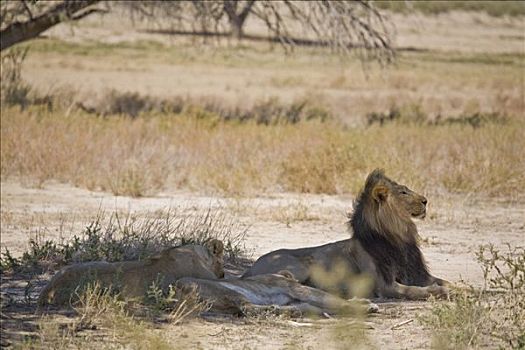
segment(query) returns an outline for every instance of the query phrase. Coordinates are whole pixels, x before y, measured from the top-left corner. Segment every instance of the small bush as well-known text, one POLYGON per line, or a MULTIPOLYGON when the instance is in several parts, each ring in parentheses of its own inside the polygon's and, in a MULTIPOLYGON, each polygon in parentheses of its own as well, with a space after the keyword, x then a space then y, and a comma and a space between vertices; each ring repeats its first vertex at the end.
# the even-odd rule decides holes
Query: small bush
POLYGON ((422 318, 423 323, 429 325, 434 331, 432 345, 437 349, 452 349, 475 348, 489 345, 504 348, 523 349, 525 345, 525 284, 525 248, 520 247, 514 248, 509 247, 508 252, 503 253, 495 249, 493 245, 481 246, 476 255, 477 259, 483 271, 485 283, 484 287, 480 290, 473 288, 459 292, 451 303, 435 303, 429 315, 422 318))
POLYGON ((0 63, 1 67, 0 72, 0 90, 1 94, 0 103, 3 109, 6 106, 18 106, 23 110, 32 105, 44 105, 50 111, 57 107, 61 107, 64 109, 71 107, 71 101, 74 99, 75 91, 69 87, 65 88, 54 88, 46 93, 43 93, 34 88, 22 78, 22 71, 23 65, 29 51, 29 47, 16 47, 8 49, 6 53, 1 56, 0 63))
POLYGON ((429 118, 419 103, 412 103, 403 105, 399 107, 395 105, 385 112, 371 112, 366 115, 366 121, 368 126, 376 124, 382 126, 389 123, 397 123, 401 125, 426 125, 435 126, 456 125, 469 126, 476 128, 491 124, 496 125, 500 125, 508 123, 509 119, 508 117, 497 112, 488 113, 484 113, 477 111, 470 113, 464 113, 454 117, 444 118, 439 114, 433 119, 429 118))
POLYGON ((378 124, 383 125, 390 122, 395 122, 404 125, 412 124, 417 125, 428 124, 429 122, 427 116, 420 103, 408 103, 399 107, 395 105, 390 108, 387 112, 371 112, 366 115, 366 120, 368 125, 378 124))
POLYGON ((103 212, 99 212, 93 221, 88 224, 82 233, 63 243, 57 243, 51 240, 35 239, 30 240, 30 249, 19 258, 15 258, 6 250, 0 260, 1 271, 23 271, 44 270, 73 262, 96 261, 106 261, 110 262, 142 259, 165 248, 189 244, 204 244, 209 240, 215 238, 222 240, 225 246, 226 257, 233 260, 243 253, 243 240, 245 233, 245 229, 240 228, 234 221, 230 220, 220 213, 210 210, 193 216, 185 215, 179 215, 173 210, 162 211, 144 218, 131 214, 120 215, 116 212, 108 216, 103 212))
POLYGON ((21 258, 14 258, 6 247, 0 258, 0 267, 2 271, 15 271, 28 272, 36 269, 40 269, 42 265, 48 266, 52 264, 62 263, 71 255, 69 246, 61 246, 54 241, 37 239, 29 239, 29 249, 23 253, 21 258))
POLYGON ((143 113, 159 113, 164 114, 169 113, 182 114, 200 119, 208 119, 222 121, 251 122, 264 125, 285 124, 292 124, 312 120, 326 121, 333 118, 330 111, 323 107, 312 103, 309 98, 302 98, 288 104, 280 101, 276 96, 256 101, 251 107, 243 107, 225 104, 221 99, 212 97, 203 97, 199 99, 186 98, 178 96, 167 99, 161 99, 129 92, 122 92, 111 90, 92 106, 87 106, 82 103, 77 103, 78 107, 86 112, 103 116, 122 115, 134 118, 143 113))
POLYGON ((488 124, 492 124, 499 125, 505 124, 509 121, 507 117, 496 112, 490 113, 486 113, 476 112, 472 114, 464 114, 454 118, 443 119, 439 118, 432 123, 434 125, 465 125, 470 126, 474 128, 478 128, 488 124))
POLYGON ((24 108, 30 103, 29 95, 31 91, 30 85, 23 81, 21 74, 22 66, 28 52, 29 48, 11 48, 6 54, 1 57, 1 68, 0 85, 1 97, 0 101, 2 105, 18 105, 24 108))

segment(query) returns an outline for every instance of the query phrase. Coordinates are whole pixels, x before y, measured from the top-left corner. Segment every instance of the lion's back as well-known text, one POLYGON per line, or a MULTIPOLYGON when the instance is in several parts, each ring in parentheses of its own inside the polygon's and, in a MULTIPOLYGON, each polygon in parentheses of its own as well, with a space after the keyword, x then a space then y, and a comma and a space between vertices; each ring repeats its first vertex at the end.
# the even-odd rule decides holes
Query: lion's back
POLYGON ((94 262, 79 263, 65 267, 56 273, 51 279, 41 292, 39 298, 39 304, 41 305, 49 303, 52 304, 56 303, 63 304, 69 300, 75 293, 79 287, 95 280, 104 282, 110 276, 116 273, 117 267, 112 263, 98 261, 94 262))

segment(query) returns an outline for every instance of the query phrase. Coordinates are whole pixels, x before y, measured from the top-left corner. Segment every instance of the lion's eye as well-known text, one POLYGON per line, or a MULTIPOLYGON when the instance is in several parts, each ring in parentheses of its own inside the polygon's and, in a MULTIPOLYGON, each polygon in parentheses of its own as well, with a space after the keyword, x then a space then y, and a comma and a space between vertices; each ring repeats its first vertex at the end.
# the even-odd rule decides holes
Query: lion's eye
POLYGON ((402 189, 400 193, 404 195, 408 194, 409 193, 403 190, 402 189))

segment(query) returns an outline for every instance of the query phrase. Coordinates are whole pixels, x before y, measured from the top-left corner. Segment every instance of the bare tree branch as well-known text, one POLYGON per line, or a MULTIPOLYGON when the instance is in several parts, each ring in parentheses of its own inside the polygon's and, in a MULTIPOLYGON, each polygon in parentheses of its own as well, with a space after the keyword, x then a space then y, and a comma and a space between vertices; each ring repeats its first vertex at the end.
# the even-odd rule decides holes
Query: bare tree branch
MULTIPOLYGON (((9 2, 2 6, 1 26, 0 37, 0 51, 19 43, 36 37, 41 33, 55 25, 66 20, 73 20, 82 18, 96 11, 89 11, 79 15, 78 12, 100 1, 98 0, 71 0, 61 2, 54 6, 46 7, 44 11, 36 16, 29 9, 28 5, 25 1, 9 2), (27 19, 20 21, 20 11, 17 5, 21 5, 25 12, 28 14, 27 19)), ((53 3, 43 2, 44 5, 53 3)))
MULTIPOLYGON (((152 20, 169 19, 175 8, 182 14, 178 27, 171 29, 172 33, 186 33, 190 27, 196 35, 196 24, 199 24, 200 32, 211 36, 210 28, 216 32, 216 37, 224 36, 223 32, 229 32, 231 36, 241 39, 258 35, 246 34, 243 29, 247 20, 251 15, 263 23, 271 36, 268 41, 279 42, 287 51, 302 43, 317 44, 342 54, 356 52, 365 60, 378 60, 383 63, 389 62, 394 56, 392 41, 394 28, 386 17, 374 7, 372 2, 368 0, 339 1, 329 0, 296 1, 290 0, 223 0, 205 1, 194 0, 190 1, 170 2, 154 1, 130 3, 131 7, 154 7, 160 11, 149 13, 152 20)), ((141 11, 141 15, 145 16, 145 11, 141 11)))
MULTIPOLYGON (((354 52, 360 54, 364 61, 377 60, 383 63, 391 60, 394 56, 392 45, 393 27, 385 16, 373 6, 372 2, 368 0, 339 1, 329 0, 296 1, 290 0, 221 0, 203 1, 199 0, 177 1, 140 1, 104 2, 111 7, 121 6, 129 9, 132 20, 137 16, 141 19, 146 19, 159 26, 168 23, 171 27, 171 32, 185 33, 189 30, 195 33, 206 33, 205 38, 210 36, 221 37, 226 33, 238 39, 258 37, 258 35, 244 33, 244 26, 250 16, 259 21, 266 27, 270 36, 267 40, 280 43, 286 50, 293 50, 296 45, 306 44, 326 47, 335 52, 345 55, 354 52)), ((100 0, 35 1, 19 0, 17 1, 0 1, 0 16, 1 50, 18 43, 35 37, 47 29, 65 20, 78 20, 101 10, 89 7, 100 0)))
POLYGON ((26 0, 22 0, 23 7, 24 7, 30 19, 33 20, 33 15, 29 7, 26 2, 26 0))
POLYGON ((106 14, 110 12, 107 10, 96 8, 92 8, 78 14, 70 18, 75 21, 76 21, 95 13, 104 14, 106 14))
POLYGON ((245 21, 253 6, 256 0, 250 0, 245 3, 241 11, 237 14, 237 8, 240 1, 230 0, 224 0, 224 10, 228 16, 231 27, 231 31, 233 36, 239 39, 242 37, 243 32, 243 28, 245 21))

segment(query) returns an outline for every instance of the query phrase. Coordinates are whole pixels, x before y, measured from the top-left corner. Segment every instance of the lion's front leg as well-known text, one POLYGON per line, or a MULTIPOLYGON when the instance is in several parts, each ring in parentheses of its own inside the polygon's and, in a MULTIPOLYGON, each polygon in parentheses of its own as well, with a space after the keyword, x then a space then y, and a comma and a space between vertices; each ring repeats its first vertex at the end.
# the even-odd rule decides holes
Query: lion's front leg
POLYGON ((423 287, 417 286, 412 286, 401 284, 397 282, 392 283, 392 284, 384 286, 380 292, 381 296, 391 298, 407 299, 412 300, 417 300, 426 299, 431 296, 440 297, 438 298, 445 297, 444 298, 448 297, 449 291, 447 287, 435 284, 428 286, 423 287))

